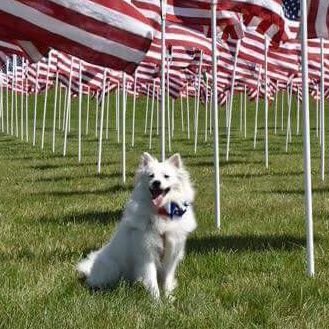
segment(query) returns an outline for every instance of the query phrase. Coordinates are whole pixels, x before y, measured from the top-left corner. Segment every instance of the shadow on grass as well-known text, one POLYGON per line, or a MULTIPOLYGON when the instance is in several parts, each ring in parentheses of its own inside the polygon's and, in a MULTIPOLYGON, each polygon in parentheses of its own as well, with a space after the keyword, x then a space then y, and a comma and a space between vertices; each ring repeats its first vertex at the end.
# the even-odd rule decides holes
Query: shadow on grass
POLYGON ((193 237, 187 241, 187 252, 192 253, 206 254, 210 252, 246 252, 251 251, 255 252, 278 251, 290 251, 302 248, 306 246, 306 239, 301 237, 290 235, 247 235, 243 236, 237 235, 233 235, 229 236, 217 236, 193 237))
MULTIPOLYGON (((41 177, 34 179, 29 180, 32 182, 52 182, 69 181, 76 180, 93 178, 100 179, 107 179, 118 178, 122 177, 122 173, 120 172, 112 172, 114 173, 107 174, 103 173, 99 174, 96 173, 91 175, 75 176, 66 175, 50 177, 41 177)), ((134 173, 130 172, 127 172, 126 175, 128 177, 134 177, 134 173)))
MULTIPOLYGON (((262 190, 257 190, 258 193, 267 194, 280 194, 297 195, 303 195, 305 194, 305 190, 303 189, 292 189, 288 190, 282 189, 275 189, 273 190, 268 191, 262 190)), ((314 188, 312 189, 312 193, 328 193, 329 191, 329 187, 324 187, 322 188, 314 188)))
POLYGON ((133 185, 127 185, 117 184, 115 185, 107 188, 91 190, 80 190, 58 191, 43 191, 32 193, 34 195, 45 195, 63 197, 71 196, 84 195, 99 195, 129 191, 133 189, 133 185))
POLYGON ((298 172, 279 172, 275 173, 267 172, 259 173, 255 173, 237 174, 239 173, 231 174, 223 174, 223 177, 232 178, 248 178, 267 177, 284 177, 297 176, 295 177, 302 176, 304 172, 300 171, 298 172))
MULTIPOLYGON (((258 161, 240 160, 234 160, 224 161, 224 160, 220 162, 220 166, 221 168, 226 166, 242 164, 263 164, 263 161, 258 161)), ((211 161, 200 161, 193 163, 189 163, 188 166, 191 167, 203 167, 201 166, 209 167, 213 167, 214 163, 213 160, 209 160, 211 161)))
MULTIPOLYGON (((204 167, 202 166, 209 167, 213 167, 214 165, 213 159, 209 161, 200 161, 193 163, 189 163, 188 167, 204 167)), ((232 160, 228 162, 224 161, 220 163, 220 166, 223 167, 227 165, 241 164, 245 164, 246 163, 245 161, 237 160, 232 160)))
POLYGON ((43 217, 38 220, 42 223, 49 224, 67 225, 68 224, 80 224, 84 223, 99 224, 106 225, 110 223, 119 221, 122 215, 122 210, 115 210, 111 211, 93 211, 82 213, 75 213, 71 214, 61 217, 43 217))
POLYGON ((28 156, 19 157, 15 156, 10 157, 10 156, 5 158, 0 156, 1 160, 8 161, 30 161, 35 159, 34 157, 28 156))
MULTIPOLYGON (((2 139, 0 139, 0 143, 6 143, 13 142, 17 141, 16 138, 13 138, 6 135, 2 135, 1 133, 0 137, 2 137, 2 139)), ((18 142, 17 144, 19 144, 18 142)))
MULTIPOLYGON (((25 167, 33 169, 38 170, 42 170, 55 169, 73 167, 78 167, 91 166, 95 166, 96 168, 97 163, 96 161, 92 161, 92 162, 70 163, 68 162, 57 164, 46 163, 34 165, 29 165, 25 167)), ((118 163, 119 162, 112 162, 114 161, 108 162, 109 161, 105 162, 102 162, 102 166, 114 165, 118 163)))

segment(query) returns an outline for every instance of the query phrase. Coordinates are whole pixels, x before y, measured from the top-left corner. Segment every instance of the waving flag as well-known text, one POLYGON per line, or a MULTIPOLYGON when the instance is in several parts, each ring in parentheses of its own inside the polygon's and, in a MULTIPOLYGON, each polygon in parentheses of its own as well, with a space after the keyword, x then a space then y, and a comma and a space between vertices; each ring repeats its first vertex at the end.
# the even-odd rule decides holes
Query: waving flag
MULTIPOLYGON (((289 39, 289 33, 285 24, 284 5, 284 0, 217 0, 217 25, 225 24, 228 26, 237 26, 239 19, 238 14, 242 14, 244 26, 255 28, 259 33, 267 35, 273 42, 278 43, 283 40, 289 39)), ((211 0, 168 0, 167 17, 169 21, 192 23, 201 25, 210 24, 211 18, 211 0)))
POLYGON ((133 5, 123 0, 109 1, 103 0, 0 0, 0 35, 6 34, 6 38, 17 40, 26 40, 34 45, 38 49, 45 46, 54 48, 84 59, 85 60, 100 65, 130 72, 142 61, 151 43, 153 36, 153 29, 151 21, 147 18, 133 5))
POLYGON ((318 38, 322 37, 329 40, 329 0, 309 0, 308 17, 308 38, 318 38))

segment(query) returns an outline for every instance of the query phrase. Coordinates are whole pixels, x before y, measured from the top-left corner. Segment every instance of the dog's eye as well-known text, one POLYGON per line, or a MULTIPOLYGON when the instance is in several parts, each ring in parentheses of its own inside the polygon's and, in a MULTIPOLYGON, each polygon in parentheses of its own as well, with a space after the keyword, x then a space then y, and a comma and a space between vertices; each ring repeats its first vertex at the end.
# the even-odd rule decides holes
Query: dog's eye
POLYGON ((150 179, 151 178, 154 178, 156 176, 153 174, 149 174, 150 179))
POLYGON ((170 176, 166 174, 164 174, 164 178, 168 179, 170 176))

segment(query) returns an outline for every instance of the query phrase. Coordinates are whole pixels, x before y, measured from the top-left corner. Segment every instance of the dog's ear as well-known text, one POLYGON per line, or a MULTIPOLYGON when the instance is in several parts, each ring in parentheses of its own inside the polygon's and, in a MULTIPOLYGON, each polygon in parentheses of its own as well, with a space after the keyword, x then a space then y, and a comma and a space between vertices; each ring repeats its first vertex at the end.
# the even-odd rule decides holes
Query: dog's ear
POLYGON ((181 157, 179 153, 177 153, 173 155, 167 160, 168 162, 169 163, 179 169, 183 167, 183 163, 181 157))
POLYGON ((146 166, 151 162, 155 160, 148 152, 144 152, 142 156, 141 155, 141 160, 140 162, 141 166, 145 167, 146 166))

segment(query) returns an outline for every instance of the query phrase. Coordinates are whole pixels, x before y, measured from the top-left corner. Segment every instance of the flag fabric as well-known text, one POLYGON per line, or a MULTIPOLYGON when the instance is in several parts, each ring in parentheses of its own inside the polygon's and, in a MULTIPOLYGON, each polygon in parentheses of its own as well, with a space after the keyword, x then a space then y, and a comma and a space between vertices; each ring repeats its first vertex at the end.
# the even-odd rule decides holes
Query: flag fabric
MULTIPOLYGON (((238 15, 242 15, 244 25, 250 28, 253 28, 260 33, 266 35, 275 43, 280 43, 281 41, 289 39, 288 32, 285 22, 284 6, 283 1, 279 0, 221 0, 217 2, 217 25, 238 26, 241 22, 238 15)), ((210 25, 211 21, 211 0, 168 0, 167 13, 167 17, 169 21, 180 22, 184 22, 188 24, 210 25)))
MULTIPOLYGON (((171 22, 178 24, 193 26, 211 26, 211 9, 209 0, 168 0, 166 10, 166 19, 171 22)), ((238 12, 237 14, 230 9, 222 8, 218 4, 216 19, 218 28, 226 37, 229 36, 234 39, 243 37, 243 28, 241 19, 238 12)))
POLYGON ((147 18, 132 4, 123 0, 110 1, 104 0, 73 0, 69 1, 63 0, 0 0, 0 23, 1 37, 4 33, 7 38, 17 40, 28 40, 22 42, 31 42, 30 46, 44 51, 45 47, 51 47, 81 58, 92 63, 132 73, 136 67, 143 59, 151 43, 153 36, 152 22, 147 18))
POLYGON ((329 0, 310 0, 308 8, 308 38, 318 38, 323 37, 321 38, 329 39, 329 0))
POLYGON ((23 56, 24 52, 23 51, 19 46, 12 42, 8 41, 0 40, 0 50, 4 53, 10 56, 10 55, 15 54, 21 56, 23 56))

